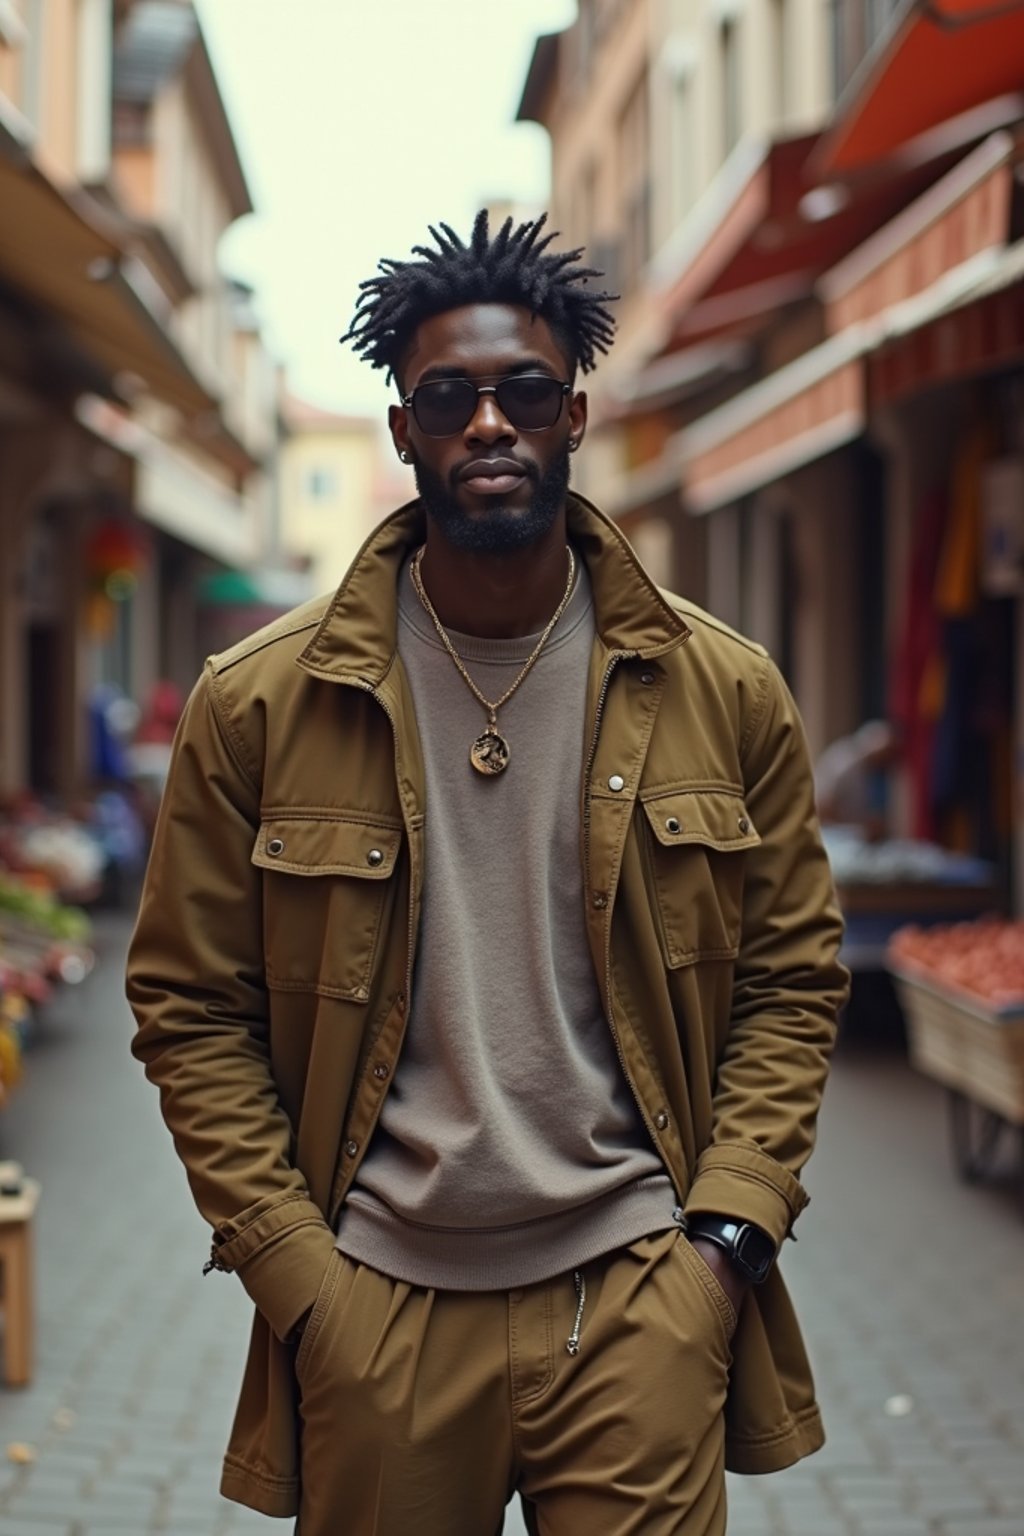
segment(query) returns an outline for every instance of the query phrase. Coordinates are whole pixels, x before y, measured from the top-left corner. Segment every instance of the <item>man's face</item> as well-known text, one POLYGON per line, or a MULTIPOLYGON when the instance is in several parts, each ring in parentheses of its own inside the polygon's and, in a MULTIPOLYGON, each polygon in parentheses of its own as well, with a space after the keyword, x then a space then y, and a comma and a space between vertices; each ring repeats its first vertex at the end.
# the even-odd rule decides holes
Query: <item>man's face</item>
MULTIPOLYGON (((411 408, 392 406, 389 418, 395 448, 410 455, 423 507, 446 540, 457 548, 478 552, 500 552, 528 546, 548 532, 563 509, 569 478, 569 442, 580 442, 586 425, 586 396, 566 395, 555 423, 541 430, 521 430, 510 421, 493 394, 478 395, 472 416, 462 429, 442 437, 428 435, 419 425, 411 408)), ((512 375, 539 374, 568 383, 571 368, 546 321, 517 306, 483 303, 453 309, 424 321, 416 330, 399 371, 399 387, 406 398, 421 384, 444 379, 467 379, 477 385, 495 385, 512 375)))

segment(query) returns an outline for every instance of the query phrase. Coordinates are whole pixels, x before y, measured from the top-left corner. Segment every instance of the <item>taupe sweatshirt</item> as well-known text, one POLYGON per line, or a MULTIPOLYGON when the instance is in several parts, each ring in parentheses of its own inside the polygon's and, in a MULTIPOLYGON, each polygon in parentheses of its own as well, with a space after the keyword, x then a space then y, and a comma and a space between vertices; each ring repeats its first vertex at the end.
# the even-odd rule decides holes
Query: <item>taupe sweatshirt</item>
MULTIPOLYGON (((580 813, 587 677, 594 634, 593 606, 585 569, 581 563, 573 597, 532 672, 499 715, 498 728, 510 743, 510 764, 504 775, 485 779, 469 764, 469 745, 486 726, 486 715, 449 659, 416 595, 406 566, 399 592, 399 652, 411 682, 426 769, 427 803, 424 902, 407 1038, 380 1122, 340 1221, 338 1243, 342 1251, 382 1272, 418 1285, 455 1289, 507 1288, 544 1279, 672 1224, 673 1190, 637 1111, 602 1008, 584 927, 580 813)), ((452 641, 484 696, 496 700, 516 676, 539 636, 494 641, 452 633, 452 641)))

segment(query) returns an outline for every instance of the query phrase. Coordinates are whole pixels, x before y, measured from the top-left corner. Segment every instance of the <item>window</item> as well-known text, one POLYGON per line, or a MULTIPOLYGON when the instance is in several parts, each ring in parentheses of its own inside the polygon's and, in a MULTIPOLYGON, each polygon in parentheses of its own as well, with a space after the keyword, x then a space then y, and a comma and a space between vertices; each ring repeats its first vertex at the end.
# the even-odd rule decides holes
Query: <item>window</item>
POLYGON ((79 0, 77 50, 77 149, 79 178, 86 183, 101 181, 108 174, 111 159, 113 22, 111 0, 79 0))
POLYGON ((322 501, 336 498, 338 486, 338 479, 334 470, 323 466, 316 466, 308 471, 306 479, 306 487, 307 495, 313 500, 322 501))
POLYGON ((46 0, 29 0, 25 13, 27 32, 23 47, 22 101, 20 107, 23 116, 37 132, 41 123, 44 104, 44 74, 47 39, 46 0))
POLYGON ((831 46, 834 95, 839 97, 864 59, 890 30, 894 16, 903 0, 831 0, 831 46))
POLYGON ((20 15, 14 0, 0 0, 0 43, 12 48, 20 47, 24 43, 27 29, 20 15))
POLYGON ((646 70, 641 76, 627 102, 620 118, 618 148, 622 242, 621 282, 626 293, 634 288, 650 255, 651 190, 649 104, 648 78, 646 70))
POLYGON ((583 172, 580 183, 579 212, 577 226, 574 234, 580 243, 588 244, 592 241, 597 225, 598 203, 598 171, 594 161, 590 161, 583 172))
POLYGON ((589 83, 596 41, 596 21, 594 9, 594 0, 580 0, 576 37, 577 53, 577 77, 579 88, 584 91, 589 83))
POLYGON ((739 68, 739 45, 738 22, 730 17, 722 22, 720 32, 722 130, 723 158, 729 154, 738 142, 742 131, 739 68))
POLYGON ((674 172, 671 204, 674 223, 684 217, 693 203, 695 181, 694 170, 695 148, 693 137, 691 76, 688 72, 681 72, 673 78, 671 104, 671 161, 674 172))
POLYGON ((794 105, 790 98, 793 83, 790 77, 787 58, 789 46, 788 30, 789 22, 789 8, 786 0, 770 0, 771 23, 772 71, 773 100, 772 105, 773 116, 778 124, 783 123, 794 105))

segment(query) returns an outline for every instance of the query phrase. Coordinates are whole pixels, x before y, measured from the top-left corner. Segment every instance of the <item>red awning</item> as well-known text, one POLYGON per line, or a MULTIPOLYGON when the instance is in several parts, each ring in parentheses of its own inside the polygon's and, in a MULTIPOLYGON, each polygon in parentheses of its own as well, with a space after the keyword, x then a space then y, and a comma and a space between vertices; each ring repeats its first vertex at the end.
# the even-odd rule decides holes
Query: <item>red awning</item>
POLYGON ((861 435, 867 421, 867 397, 864 355, 866 339, 858 333, 831 339, 700 420, 681 434, 684 496, 691 512, 705 512, 730 502, 837 449, 861 435))
POLYGON ((950 382, 991 374, 1012 367, 1019 368, 1024 357, 1024 242, 1004 253, 989 275, 945 306, 937 306, 934 315, 916 316, 911 313, 905 326, 892 331, 869 359, 869 383, 872 408, 887 405, 950 382))
POLYGON ((1024 80, 1024 0, 910 0, 900 19, 854 78, 814 161, 820 181, 862 171, 918 137, 988 102, 1021 91, 1024 80))
POLYGON ((687 227, 687 246, 661 259, 661 303, 669 339, 664 348, 669 352, 696 340, 721 334, 742 335, 753 331, 782 306, 809 295, 817 278, 878 230, 949 168, 951 154, 907 168, 883 181, 852 189, 821 188, 811 169, 811 158, 820 142, 820 135, 806 135, 765 145, 742 146, 719 179, 712 194, 687 227))
POLYGON ((836 336, 686 428, 675 445, 681 468, 685 501, 692 512, 706 512, 733 501, 829 453, 860 436, 873 410, 939 385, 1018 365, 1024 357, 1024 241, 1006 251, 986 253, 987 274, 975 264, 964 265, 965 283, 949 288, 942 284, 836 336))

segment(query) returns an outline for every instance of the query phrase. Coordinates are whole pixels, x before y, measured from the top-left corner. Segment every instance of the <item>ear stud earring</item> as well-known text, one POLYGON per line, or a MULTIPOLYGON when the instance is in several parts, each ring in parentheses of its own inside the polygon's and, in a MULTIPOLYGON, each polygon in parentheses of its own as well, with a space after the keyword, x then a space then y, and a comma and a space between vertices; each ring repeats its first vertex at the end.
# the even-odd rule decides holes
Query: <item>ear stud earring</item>
POLYGON ((411 460, 410 456, 406 450, 400 450, 399 455, 400 461, 405 464, 408 464, 411 460))

